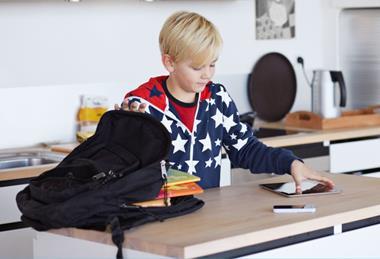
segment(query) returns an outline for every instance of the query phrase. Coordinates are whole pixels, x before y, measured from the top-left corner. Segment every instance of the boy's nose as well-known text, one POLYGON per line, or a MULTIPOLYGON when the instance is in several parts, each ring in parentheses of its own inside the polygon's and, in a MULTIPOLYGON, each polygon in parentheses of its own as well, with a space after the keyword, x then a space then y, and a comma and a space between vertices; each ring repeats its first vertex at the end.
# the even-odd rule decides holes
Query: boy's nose
POLYGON ((211 77, 211 73, 212 73, 210 68, 206 67, 202 70, 202 78, 205 79, 209 79, 211 77))

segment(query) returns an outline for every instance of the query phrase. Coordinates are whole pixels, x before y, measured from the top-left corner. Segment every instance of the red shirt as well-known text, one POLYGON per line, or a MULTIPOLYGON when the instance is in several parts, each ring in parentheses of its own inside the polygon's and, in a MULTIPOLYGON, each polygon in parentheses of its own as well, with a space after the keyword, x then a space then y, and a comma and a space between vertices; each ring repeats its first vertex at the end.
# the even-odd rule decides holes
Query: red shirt
POLYGON ((193 130, 193 126, 195 118, 195 114, 196 112, 199 94, 197 92, 195 100, 193 103, 186 103, 181 101, 177 99, 173 96, 170 93, 167 88, 166 81, 166 79, 163 83, 163 87, 171 105, 173 105, 178 114, 177 114, 181 122, 192 132, 193 130))

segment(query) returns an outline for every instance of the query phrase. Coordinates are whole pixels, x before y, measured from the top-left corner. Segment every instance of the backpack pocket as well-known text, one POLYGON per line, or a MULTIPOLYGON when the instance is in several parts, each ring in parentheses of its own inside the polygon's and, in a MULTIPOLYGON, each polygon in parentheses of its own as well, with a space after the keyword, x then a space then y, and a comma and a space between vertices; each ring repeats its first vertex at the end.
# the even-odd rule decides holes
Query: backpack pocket
POLYGON ((140 167, 140 162, 138 158, 131 152, 122 146, 112 142, 112 145, 107 145, 100 149, 99 151, 92 155, 91 160, 93 160, 100 172, 107 172, 112 171, 118 174, 134 171, 140 167))
POLYGON ((106 181, 121 177, 125 174, 136 170, 139 166, 140 162, 132 153, 120 146, 114 144, 111 146, 104 146, 100 148, 88 158, 79 158, 72 160, 68 163, 59 165, 59 166, 45 173, 36 179, 31 181, 30 187, 32 195, 37 199, 44 202, 62 202, 80 193, 99 187, 106 181))
POLYGON ((166 207, 142 207, 133 205, 121 206, 121 210, 118 216, 120 220, 122 229, 125 230, 150 222, 158 221, 162 221, 166 219, 188 214, 195 211, 199 209, 204 206, 204 201, 203 201, 191 195, 187 196, 183 196, 179 197, 171 198, 171 205, 166 207))
POLYGON ((43 177, 30 181, 30 190, 32 197, 40 201, 49 203, 56 202, 62 202, 80 193, 88 190, 94 188, 97 183, 92 178, 92 176, 97 174, 98 170, 91 161, 84 159, 80 159, 75 165, 61 166, 48 171, 43 177))

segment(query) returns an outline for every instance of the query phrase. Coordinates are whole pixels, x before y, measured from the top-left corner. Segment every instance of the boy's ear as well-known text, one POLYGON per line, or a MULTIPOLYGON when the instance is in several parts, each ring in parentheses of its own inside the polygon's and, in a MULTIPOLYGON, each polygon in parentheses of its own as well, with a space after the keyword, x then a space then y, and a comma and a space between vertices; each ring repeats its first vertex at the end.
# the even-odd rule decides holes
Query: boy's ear
POLYGON ((168 72, 170 73, 174 72, 174 62, 170 55, 166 54, 163 54, 162 57, 162 62, 168 72))

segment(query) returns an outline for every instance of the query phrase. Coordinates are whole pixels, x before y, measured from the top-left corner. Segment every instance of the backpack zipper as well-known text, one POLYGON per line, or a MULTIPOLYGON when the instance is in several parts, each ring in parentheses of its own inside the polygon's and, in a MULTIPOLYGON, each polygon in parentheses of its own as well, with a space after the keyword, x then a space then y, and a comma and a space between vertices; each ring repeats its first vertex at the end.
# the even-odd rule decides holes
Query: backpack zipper
POLYGON ((107 182, 112 179, 119 177, 121 177, 121 174, 117 175, 111 170, 110 169, 107 173, 101 172, 91 177, 95 181, 97 181, 104 178, 104 180, 102 182, 103 184, 107 182))
POLYGON ((167 178, 167 173, 166 166, 167 162, 164 160, 163 159, 160 163, 161 165, 161 169, 162 177, 164 181, 164 186, 163 184, 164 190, 164 203, 166 207, 169 206, 168 195, 167 178))

